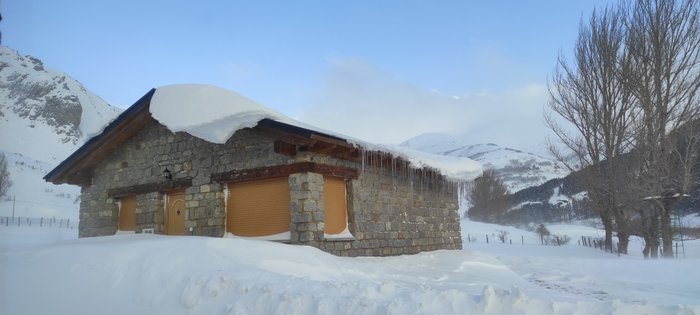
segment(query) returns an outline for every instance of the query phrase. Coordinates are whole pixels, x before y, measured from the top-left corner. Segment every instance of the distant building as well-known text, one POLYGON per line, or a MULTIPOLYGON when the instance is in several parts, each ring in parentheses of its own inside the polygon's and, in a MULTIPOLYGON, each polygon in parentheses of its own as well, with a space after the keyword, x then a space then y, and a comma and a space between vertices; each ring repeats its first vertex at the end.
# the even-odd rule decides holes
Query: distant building
POLYGON ((173 235, 230 236, 257 238, 314 246, 333 254, 347 256, 377 256, 406 254, 439 249, 460 249, 462 245, 458 213, 457 183, 449 180, 435 168, 413 166, 399 154, 361 144, 276 117, 274 113, 241 110, 220 120, 193 123, 186 131, 171 132, 179 129, 168 124, 166 117, 182 125, 212 103, 220 101, 223 94, 228 102, 250 101, 234 93, 208 86, 183 85, 154 88, 44 177, 56 185, 65 183, 82 186, 79 237, 112 235, 120 231, 173 235), (152 101, 162 88, 166 94, 159 98, 158 110, 153 109, 152 101), (221 143, 207 141, 207 135, 220 132, 221 143), (207 98, 207 92, 220 96, 207 98))

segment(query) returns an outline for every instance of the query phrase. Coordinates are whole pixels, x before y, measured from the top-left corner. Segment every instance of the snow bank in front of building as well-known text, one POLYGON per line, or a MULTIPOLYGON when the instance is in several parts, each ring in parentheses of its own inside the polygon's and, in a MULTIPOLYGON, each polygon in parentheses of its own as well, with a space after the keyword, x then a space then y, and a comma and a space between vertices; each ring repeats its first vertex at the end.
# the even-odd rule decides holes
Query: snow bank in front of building
POLYGON ((151 99, 150 110, 153 117, 160 123, 173 132, 186 132, 194 136, 213 143, 223 144, 238 130, 255 126, 262 119, 269 119, 345 139, 352 144, 368 150, 380 150, 408 160, 412 166, 417 168, 428 167, 439 170, 446 176, 452 180, 459 181, 470 181, 481 174, 481 167, 479 163, 467 158, 448 157, 421 152, 396 146, 380 146, 335 133, 323 130, 295 120, 261 105, 232 91, 209 85, 197 84, 179 84, 158 87, 151 99))
POLYGON ((438 251, 394 257, 347 258, 334 256, 311 247, 235 238, 175 237, 142 234, 87 238, 34 245, 3 244, 6 228, 0 226, 0 314, 353 314, 688 314, 700 312, 693 296, 698 292, 694 279, 697 259, 653 262, 622 258, 591 249, 572 246, 561 248, 533 245, 527 246, 484 244, 477 250, 438 251), (677 268, 689 276, 683 281, 669 281, 662 272, 639 273, 640 278, 610 281, 627 269, 626 277, 638 272, 642 267, 663 271, 668 267, 672 276, 678 276, 677 268), (598 270, 594 277, 585 277, 580 268, 586 271, 598 270), (577 253, 577 261, 571 261, 571 253, 577 253), (636 268, 627 268, 631 262, 636 268))

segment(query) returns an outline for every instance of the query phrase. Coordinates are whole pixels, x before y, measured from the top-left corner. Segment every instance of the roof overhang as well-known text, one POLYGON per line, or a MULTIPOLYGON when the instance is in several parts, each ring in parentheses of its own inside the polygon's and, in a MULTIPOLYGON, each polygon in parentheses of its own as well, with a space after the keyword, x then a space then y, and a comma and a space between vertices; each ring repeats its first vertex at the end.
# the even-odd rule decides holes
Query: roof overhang
POLYGON ((98 162, 102 160, 107 154, 133 136, 153 119, 149 111, 150 100, 156 89, 152 89, 132 105, 114 120, 107 125, 101 133, 93 137, 85 143, 44 177, 44 180, 57 184, 71 184, 83 186, 90 185, 93 171, 98 162))
MULTIPOLYGON (((155 120, 150 114, 150 101, 156 89, 152 89, 143 96, 114 120, 98 135, 90 139, 46 175, 44 179, 55 184, 70 184, 82 186, 90 186, 94 169, 108 154, 134 136, 148 124, 155 120)), ((265 133, 275 139, 275 152, 291 156, 306 151, 334 156, 338 158, 357 161, 361 159, 360 149, 350 143, 345 139, 335 136, 269 119, 263 119, 253 128, 265 133)))

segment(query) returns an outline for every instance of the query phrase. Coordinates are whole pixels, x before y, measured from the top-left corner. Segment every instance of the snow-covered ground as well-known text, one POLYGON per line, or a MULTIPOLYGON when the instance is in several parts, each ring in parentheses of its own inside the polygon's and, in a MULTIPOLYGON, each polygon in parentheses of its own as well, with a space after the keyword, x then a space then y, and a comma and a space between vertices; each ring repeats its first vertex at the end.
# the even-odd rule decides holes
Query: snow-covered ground
POLYGON ((124 235, 108 237, 76 239, 75 230, 36 228, 0 227, 0 314, 362 314, 700 314, 700 241, 686 242, 686 259, 646 261, 637 253, 621 257, 576 245, 579 235, 597 236, 599 232, 593 228, 577 225, 549 226, 550 231, 556 234, 569 234, 573 242, 561 247, 540 246, 536 234, 510 227, 463 221, 463 233, 475 236, 476 242, 465 242, 465 249, 460 251, 439 251, 396 257, 374 258, 343 258, 330 255, 310 247, 240 239, 197 237, 170 237, 154 235, 124 235), (485 242, 485 235, 495 236, 501 230, 507 231, 514 243, 485 242))
POLYGON ((36 160, 18 153, 4 152, 0 149, 0 154, 4 153, 7 160, 8 167, 13 183, 6 196, 0 199, 0 216, 11 216, 14 208, 15 217, 49 217, 66 218, 77 222, 78 216, 80 187, 71 185, 54 185, 43 180, 43 176, 55 166, 49 163, 36 160))

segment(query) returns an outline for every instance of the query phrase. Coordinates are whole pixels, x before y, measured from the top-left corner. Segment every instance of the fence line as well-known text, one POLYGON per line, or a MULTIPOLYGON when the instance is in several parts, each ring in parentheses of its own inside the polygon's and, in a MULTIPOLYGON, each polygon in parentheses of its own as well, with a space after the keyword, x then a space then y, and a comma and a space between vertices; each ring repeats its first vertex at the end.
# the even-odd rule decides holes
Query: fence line
POLYGON ((490 244, 491 243, 497 244, 522 245, 527 245, 540 244, 538 243, 525 242, 523 235, 515 235, 511 237, 509 234, 490 233, 482 234, 475 234, 467 233, 466 238, 463 234, 464 241, 468 243, 480 243, 480 240, 486 240, 481 242, 482 243, 490 244))
POLYGON ((67 218, 45 217, 19 217, 0 216, 0 227, 28 227, 47 228, 70 229, 76 229, 77 220, 71 220, 67 218))

